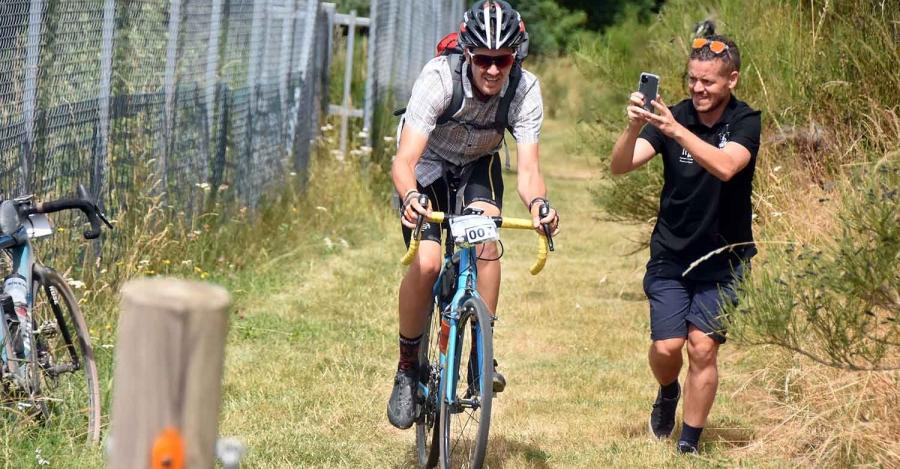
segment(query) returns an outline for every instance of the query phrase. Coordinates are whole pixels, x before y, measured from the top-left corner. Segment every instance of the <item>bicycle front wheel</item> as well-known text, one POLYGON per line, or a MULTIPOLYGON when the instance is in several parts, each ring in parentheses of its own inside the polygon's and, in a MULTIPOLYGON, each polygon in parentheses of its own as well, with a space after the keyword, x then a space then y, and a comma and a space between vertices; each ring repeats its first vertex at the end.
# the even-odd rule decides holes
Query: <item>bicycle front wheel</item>
POLYGON ((36 385, 46 418, 58 427, 69 428, 78 433, 85 432, 87 441, 93 443, 99 442, 101 422, 100 395, 97 370, 88 329, 74 295, 66 282, 56 271, 36 264, 34 271, 36 285, 34 304, 32 312, 34 345, 33 359, 40 373, 35 373, 36 385))
POLYGON ((440 424, 441 432, 440 461, 443 468, 457 467, 472 468, 482 468, 487 448, 491 411, 493 376, 493 359, 491 315, 483 301, 474 297, 466 300, 461 306, 456 338, 455 363, 443 376, 456 381, 455 392, 448 396, 448 386, 441 380, 441 403, 440 424))
POLYGON ((433 468, 438 464, 439 420, 439 407, 438 403, 440 376, 440 367, 439 346, 441 326, 441 315, 438 307, 434 306, 429 314, 419 350, 420 377, 418 385, 418 413, 416 423, 416 437, 417 457, 419 465, 424 468, 433 468))

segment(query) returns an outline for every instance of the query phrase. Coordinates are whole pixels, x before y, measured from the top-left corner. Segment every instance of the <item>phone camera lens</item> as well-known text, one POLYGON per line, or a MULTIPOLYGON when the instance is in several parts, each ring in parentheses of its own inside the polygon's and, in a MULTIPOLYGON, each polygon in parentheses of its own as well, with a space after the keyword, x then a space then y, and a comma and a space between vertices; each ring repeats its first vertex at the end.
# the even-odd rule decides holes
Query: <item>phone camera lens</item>
POLYGON ((641 78, 641 82, 643 83, 647 83, 648 79, 646 76, 642 76, 641 78))

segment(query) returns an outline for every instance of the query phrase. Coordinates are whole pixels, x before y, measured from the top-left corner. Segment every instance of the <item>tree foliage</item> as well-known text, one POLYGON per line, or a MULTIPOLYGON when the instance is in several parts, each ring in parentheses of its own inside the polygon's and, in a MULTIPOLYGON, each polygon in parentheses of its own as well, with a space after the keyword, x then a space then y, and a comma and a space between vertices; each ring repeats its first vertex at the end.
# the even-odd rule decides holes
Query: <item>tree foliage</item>
POLYGON ((647 13, 657 11, 663 3, 663 0, 632 0, 610 1, 586 0, 559 0, 558 3, 562 6, 574 11, 582 11, 586 14, 587 20, 584 25, 587 29, 595 31, 600 31, 619 20, 621 15, 626 9, 631 8, 647 13))

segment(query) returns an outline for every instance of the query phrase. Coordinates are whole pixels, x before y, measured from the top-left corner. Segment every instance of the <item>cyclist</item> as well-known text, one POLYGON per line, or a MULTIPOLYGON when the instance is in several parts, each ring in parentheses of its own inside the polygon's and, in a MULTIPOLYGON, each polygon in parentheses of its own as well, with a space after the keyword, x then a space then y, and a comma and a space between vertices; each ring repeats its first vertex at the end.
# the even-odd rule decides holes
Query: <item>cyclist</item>
MULTIPOLYGON (((543 106, 538 79, 523 69, 514 89, 509 89, 511 73, 519 73, 517 54, 527 35, 521 15, 503 0, 483 0, 475 3, 464 15, 458 35, 464 58, 461 64, 462 104, 446 122, 439 122, 454 100, 454 79, 450 56, 438 56, 426 64, 415 82, 405 115, 405 122, 400 135, 398 152, 392 166, 392 180, 402 202, 400 212, 404 239, 408 245, 417 216, 429 214, 431 210, 454 211, 454 204, 449 200, 449 189, 455 188, 464 206, 482 210, 486 216, 500 216, 504 189, 498 152, 505 130, 496 126, 497 109, 506 93, 514 93, 508 109, 508 126, 517 143, 518 157, 517 187, 520 198, 530 211, 536 231, 547 223, 554 234, 558 231, 558 215, 552 208, 543 219, 538 215, 542 205, 548 204, 545 184, 539 168, 539 139, 543 116, 543 106), (419 205, 419 194, 425 194, 429 200, 427 206, 419 205)), ((442 266, 441 230, 438 225, 423 226, 422 242, 416 256, 401 283, 399 294, 399 361, 387 412, 390 423, 401 429, 409 428, 414 421, 416 409, 416 382, 418 378, 418 350, 432 298, 432 288, 442 266)), ((497 245, 489 243, 479 250, 478 273, 478 291, 491 311, 496 312, 500 280, 497 245)), ((502 391, 506 381, 495 370, 494 387, 496 392, 502 391)))
POLYGON ((740 53, 736 44, 726 37, 712 34, 694 39, 687 65, 687 82, 691 97, 670 108, 658 97, 632 94, 627 109, 628 123, 612 151, 611 173, 622 174, 640 167, 658 153, 662 155, 664 166, 664 184, 660 198, 660 210, 651 239, 650 258, 643 284, 650 303, 651 341, 648 361, 659 386, 648 427, 656 438, 668 438, 674 429, 676 409, 681 393, 678 377, 682 366, 682 349, 687 345, 689 365, 685 385, 682 432, 676 448, 682 453, 697 453, 700 436, 715 398, 718 383, 717 350, 725 340, 725 331, 719 319, 724 301, 736 301, 734 286, 742 276, 756 250, 753 244, 751 193, 755 164, 760 142, 761 114, 733 95, 740 76, 740 53), (692 268, 691 263, 715 251, 719 252, 692 268), (655 113, 643 109, 644 100, 651 100, 655 113))

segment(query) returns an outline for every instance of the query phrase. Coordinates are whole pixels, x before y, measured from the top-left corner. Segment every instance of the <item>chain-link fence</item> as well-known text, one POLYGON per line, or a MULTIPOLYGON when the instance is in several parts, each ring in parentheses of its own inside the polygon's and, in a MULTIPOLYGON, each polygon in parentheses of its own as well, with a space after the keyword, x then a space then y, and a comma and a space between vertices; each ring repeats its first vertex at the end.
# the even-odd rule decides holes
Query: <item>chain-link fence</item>
POLYGON ((435 55, 436 45, 443 36, 458 29, 464 9, 469 5, 462 0, 430 0, 420 1, 398 0, 372 0, 370 14, 371 20, 369 58, 369 80, 366 91, 366 128, 372 128, 372 117, 376 112, 373 106, 377 103, 392 106, 403 105, 409 98, 412 86, 423 65, 435 55))
MULTIPOLYGON (((0 3, 0 197, 11 197, 33 193, 45 199, 71 194, 77 184, 83 184, 114 213, 136 186, 150 180, 165 194, 167 205, 184 209, 187 216, 198 211, 205 192, 218 190, 232 204, 251 207, 288 171, 304 175, 320 111, 327 108, 327 90, 335 7, 316 0, 5 0, 0 3)), ((364 126, 370 129, 377 102, 391 106, 407 100, 415 78, 443 35, 457 28, 464 0, 372 0, 364 126)))
POLYGON ((322 46, 331 40, 326 13, 318 0, 5 0, 0 3, 0 193, 5 197, 34 193, 45 199, 70 194, 80 182, 114 211, 145 174, 156 179, 170 206, 183 207, 187 214, 195 213, 204 191, 219 189, 233 196, 234 203, 253 207, 271 184, 287 171, 304 173, 321 100, 317 100, 327 82, 328 60, 322 46))

